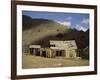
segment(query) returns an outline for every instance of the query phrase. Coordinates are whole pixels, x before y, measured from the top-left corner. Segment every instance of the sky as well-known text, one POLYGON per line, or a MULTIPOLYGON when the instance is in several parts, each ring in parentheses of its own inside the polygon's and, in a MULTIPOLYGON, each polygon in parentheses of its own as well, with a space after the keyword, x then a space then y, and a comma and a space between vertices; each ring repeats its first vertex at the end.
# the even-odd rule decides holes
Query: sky
POLYGON ((85 32, 86 31, 89 29, 89 14, 83 13, 72 13, 64 12, 66 13, 62 12, 50 12, 36 11, 22 11, 22 15, 26 15, 32 17, 34 19, 39 18, 40 19, 41 18, 46 19, 53 20, 59 23, 65 25, 70 27, 68 28, 72 28, 73 29, 74 28, 80 31, 81 30, 85 32))

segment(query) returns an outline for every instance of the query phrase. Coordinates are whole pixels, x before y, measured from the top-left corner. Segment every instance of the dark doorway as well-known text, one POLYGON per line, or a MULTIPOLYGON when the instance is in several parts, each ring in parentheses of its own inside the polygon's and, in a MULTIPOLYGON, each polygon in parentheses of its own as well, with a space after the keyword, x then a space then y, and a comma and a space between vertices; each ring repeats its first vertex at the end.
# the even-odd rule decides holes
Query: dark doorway
POLYGON ((40 52, 38 48, 36 49, 35 50, 36 54, 35 52, 36 56, 40 56, 40 52))
POLYGON ((42 51, 42 56, 45 57, 46 57, 46 51, 42 51))
POLYGON ((40 56, 40 51, 37 51, 36 54, 36 56, 40 56))
POLYGON ((57 50, 56 52, 56 56, 63 56, 63 52, 64 54, 63 50, 57 50))
POLYGON ((30 48, 30 54, 33 55, 33 48, 30 48))

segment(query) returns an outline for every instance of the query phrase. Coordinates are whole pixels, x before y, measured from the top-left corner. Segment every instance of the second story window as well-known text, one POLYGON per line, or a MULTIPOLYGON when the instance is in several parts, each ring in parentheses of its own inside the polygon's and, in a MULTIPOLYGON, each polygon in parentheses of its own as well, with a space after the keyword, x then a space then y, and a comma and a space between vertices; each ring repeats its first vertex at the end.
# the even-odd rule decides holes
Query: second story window
POLYGON ((56 46, 52 44, 51 46, 50 44, 50 47, 54 47, 56 46))

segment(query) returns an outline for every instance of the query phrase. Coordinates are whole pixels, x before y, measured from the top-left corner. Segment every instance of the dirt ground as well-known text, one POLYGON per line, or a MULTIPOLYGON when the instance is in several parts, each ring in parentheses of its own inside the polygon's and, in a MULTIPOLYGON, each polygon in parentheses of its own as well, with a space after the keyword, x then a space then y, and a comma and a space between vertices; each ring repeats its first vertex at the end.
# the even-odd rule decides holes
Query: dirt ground
POLYGON ((24 69, 38 68, 46 68, 50 67, 48 68, 53 67, 62 67, 75 66, 88 66, 89 65, 89 61, 88 60, 76 59, 67 59, 63 57, 49 58, 42 57, 38 56, 34 56, 29 54, 23 54, 22 67, 24 69))

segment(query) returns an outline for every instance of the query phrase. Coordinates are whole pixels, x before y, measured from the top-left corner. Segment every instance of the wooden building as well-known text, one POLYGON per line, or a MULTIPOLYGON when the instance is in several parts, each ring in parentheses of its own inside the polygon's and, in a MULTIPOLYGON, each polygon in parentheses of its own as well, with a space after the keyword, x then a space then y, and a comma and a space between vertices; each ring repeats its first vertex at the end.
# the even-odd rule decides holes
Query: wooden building
POLYGON ((67 58, 77 58, 78 57, 77 54, 78 54, 77 51, 77 46, 75 40, 64 41, 60 41, 50 40, 50 44, 49 47, 42 48, 40 45, 30 45, 29 47, 31 56, 32 55, 40 56, 44 57, 53 58, 59 56, 67 58))
POLYGON ((50 48, 55 50, 56 54, 56 56, 65 56, 67 58, 76 58, 77 56, 77 46, 75 40, 64 41, 60 41, 50 40, 50 48))

